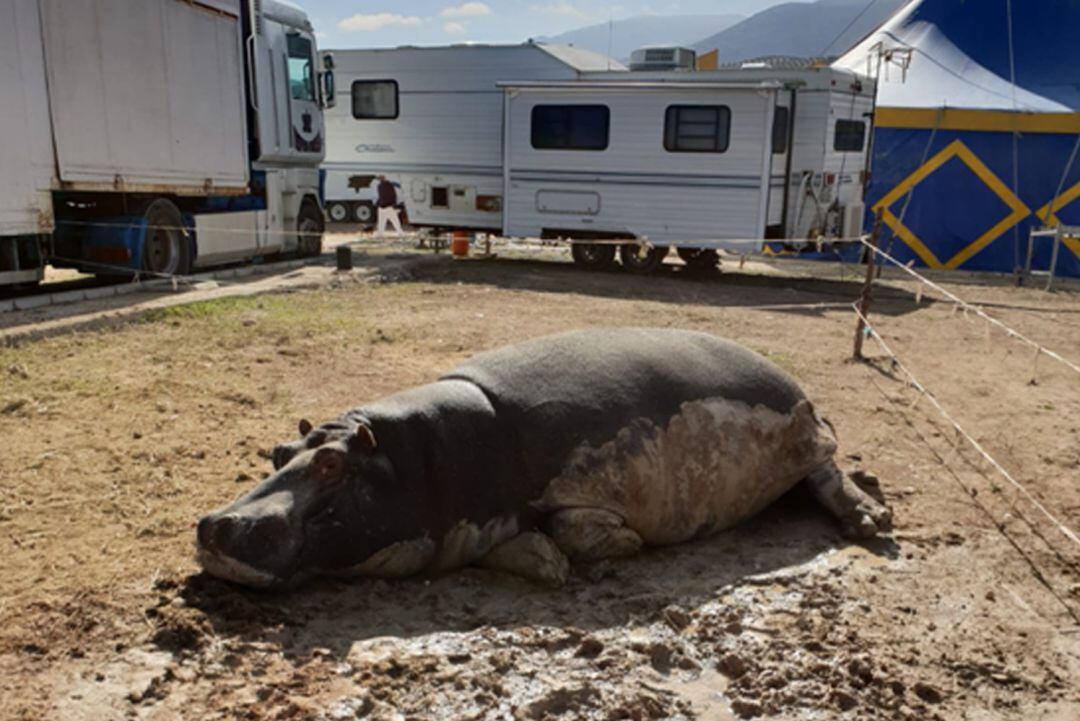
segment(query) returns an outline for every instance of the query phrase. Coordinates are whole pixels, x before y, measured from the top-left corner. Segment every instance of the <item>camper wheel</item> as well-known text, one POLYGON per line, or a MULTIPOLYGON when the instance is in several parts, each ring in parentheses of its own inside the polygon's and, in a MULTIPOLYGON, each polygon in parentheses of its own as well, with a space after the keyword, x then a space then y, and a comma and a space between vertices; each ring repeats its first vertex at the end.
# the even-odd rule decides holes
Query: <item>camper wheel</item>
POLYGON ((373 205, 367 202, 361 202, 354 205, 353 217, 356 222, 366 225, 370 225, 374 224, 375 218, 375 213, 373 205))
POLYGON ((713 249, 705 249, 697 248, 681 247, 677 249, 679 257, 687 264, 688 269, 695 270, 714 270, 719 262, 719 255, 717 251, 713 249))
POLYGON ((620 246, 620 261, 623 267, 630 272, 642 274, 654 272, 660 267, 669 250, 667 246, 659 247, 652 247, 642 244, 631 243, 620 246))
POLYGON ((571 248, 573 261, 584 268, 591 270, 606 270, 613 265, 615 257, 615 246, 611 244, 581 243, 573 243, 571 248))
POLYGON ((331 222, 340 223, 347 222, 350 218, 351 213, 348 204, 344 202, 332 202, 327 205, 327 214, 331 222))

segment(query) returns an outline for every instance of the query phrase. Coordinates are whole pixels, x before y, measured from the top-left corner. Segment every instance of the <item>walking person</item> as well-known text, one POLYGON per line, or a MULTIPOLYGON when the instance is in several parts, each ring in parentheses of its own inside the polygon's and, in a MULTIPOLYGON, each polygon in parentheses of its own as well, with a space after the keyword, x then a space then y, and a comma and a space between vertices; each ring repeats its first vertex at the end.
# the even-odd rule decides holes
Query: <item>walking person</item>
POLYGON ((377 223, 376 238, 383 238, 385 229, 388 222, 394 226, 396 238, 400 238, 403 233, 397 209, 397 195, 394 186, 384 175, 379 175, 378 179, 377 194, 377 223))

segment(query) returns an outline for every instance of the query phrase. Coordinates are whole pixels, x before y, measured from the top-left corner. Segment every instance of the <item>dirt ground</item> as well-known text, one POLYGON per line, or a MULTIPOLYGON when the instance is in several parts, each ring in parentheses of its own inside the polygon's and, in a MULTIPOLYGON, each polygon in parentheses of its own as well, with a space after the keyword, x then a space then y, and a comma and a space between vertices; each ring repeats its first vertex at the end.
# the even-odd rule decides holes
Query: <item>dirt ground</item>
MULTIPOLYGON (((869 363, 850 363, 858 273, 824 265, 778 265, 767 274, 694 277, 670 268, 658 277, 584 273, 564 262, 517 260, 455 262, 445 257, 401 257, 367 274, 326 278, 321 287, 146 310, 133 321, 0 348, 0 718, 5 719, 951 719, 1080 719, 1080 550, 969 448, 868 340, 869 363), (284 594, 252 593, 200 575, 193 560, 194 520, 254 485, 269 470, 268 449, 295 434, 296 419, 326 420, 361 402, 432 379, 476 351, 554 331, 602 325, 657 325, 705 330, 741 341, 794 374, 840 434, 842 462, 876 472, 896 518, 895 534, 860 545, 845 542, 827 517, 797 490, 749 523, 711 539, 575 569, 567 587, 551 591, 481 569, 400 581, 321 581, 284 594)), ((1070 528, 1080 528, 1080 377, 950 306, 919 297, 914 284, 892 280, 880 287, 872 319, 902 360, 1008 471, 1070 528)), ((966 284, 949 287, 1075 361, 1080 354, 1078 295, 966 284)))

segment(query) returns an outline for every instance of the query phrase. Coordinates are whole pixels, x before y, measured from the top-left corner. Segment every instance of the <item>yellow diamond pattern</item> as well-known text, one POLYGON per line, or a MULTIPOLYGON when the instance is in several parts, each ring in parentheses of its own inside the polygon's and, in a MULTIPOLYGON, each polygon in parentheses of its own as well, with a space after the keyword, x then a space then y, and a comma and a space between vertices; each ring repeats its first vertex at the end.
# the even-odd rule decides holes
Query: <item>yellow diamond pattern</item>
MULTIPOLYGON (((931 158, 923 165, 902 181, 872 207, 874 211, 882 211, 882 221, 915 252, 929 268, 956 269, 1029 215, 1031 211, 961 140, 955 140, 931 158), (959 159, 993 192, 1010 208, 1011 212, 1004 218, 952 257, 942 262, 916 234, 888 209, 913 188, 954 157, 959 159)), ((1074 197, 1080 197, 1080 183, 1072 189, 1077 192, 1074 197)), ((1066 204, 1062 203, 1055 210, 1066 204)), ((1063 195, 1059 201, 1067 196, 1063 195)))

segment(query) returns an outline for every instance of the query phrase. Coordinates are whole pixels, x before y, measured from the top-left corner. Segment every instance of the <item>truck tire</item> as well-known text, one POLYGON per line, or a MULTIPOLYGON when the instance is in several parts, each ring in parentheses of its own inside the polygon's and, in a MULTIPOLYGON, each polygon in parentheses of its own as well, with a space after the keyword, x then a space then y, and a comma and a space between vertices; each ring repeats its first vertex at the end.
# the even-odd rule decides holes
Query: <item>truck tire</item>
POLYGON ((351 218, 352 214, 352 210, 346 202, 337 201, 327 204, 327 215, 330 221, 336 223, 341 223, 348 222, 351 218))
POLYGON ((357 222, 366 226, 374 225, 375 221, 375 210, 373 204, 366 202, 359 202, 354 205, 352 218, 357 222))
POLYGON ((620 245, 620 262, 627 271, 639 274, 646 274, 656 271, 661 265, 669 250, 667 246, 659 247, 650 247, 635 243, 620 245))
POLYGON ((148 206, 143 215, 147 227, 143 240, 142 248, 141 269, 150 273, 162 275, 185 275, 190 273, 192 260, 191 246, 187 236, 183 229, 183 218, 175 204, 163 197, 155 200, 148 206))
POLYGON ((309 200, 302 203, 297 220, 297 254, 301 257, 313 257, 321 254, 324 228, 323 217, 316 204, 309 200))

